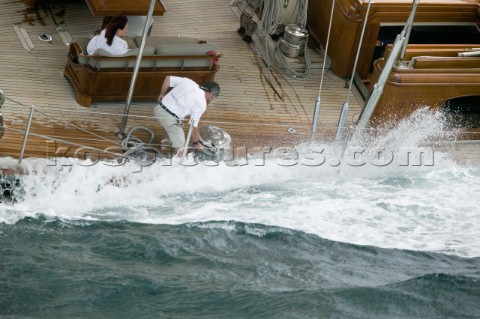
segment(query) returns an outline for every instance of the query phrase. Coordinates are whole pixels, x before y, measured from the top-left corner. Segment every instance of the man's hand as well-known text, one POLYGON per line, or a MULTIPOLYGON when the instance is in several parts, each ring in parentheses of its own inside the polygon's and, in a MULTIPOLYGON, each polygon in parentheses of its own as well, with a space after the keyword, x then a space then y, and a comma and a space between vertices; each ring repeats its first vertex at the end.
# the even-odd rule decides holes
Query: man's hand
POLYGON ((179 148, 178 147, 176 154, 177 157, 181 158, 183 154, 183 147, 179 148))
POLYGON ((198 144, 194 144, 194 146, 196 150, 201 150, 199 151, 203 150, 204 146, 202 143, 196 143, 198 144))

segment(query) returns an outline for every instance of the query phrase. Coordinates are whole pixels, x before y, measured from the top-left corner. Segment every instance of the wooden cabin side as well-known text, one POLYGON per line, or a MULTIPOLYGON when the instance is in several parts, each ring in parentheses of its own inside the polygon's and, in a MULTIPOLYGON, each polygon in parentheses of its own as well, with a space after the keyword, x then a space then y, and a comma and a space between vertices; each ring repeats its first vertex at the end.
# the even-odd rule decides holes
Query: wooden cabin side
MULTIPOLYGON (((479 95, 480 89, 480 56, 468 57, 459 57, 458 52, 472 52, 471 49, 479 46, 471 45, 467 46, 455 45, 450 46, 446 45, 408 45, 406 51, 404 63, 393 68, 384 86, 382 94, 372 115, 372 125, 400 119, 409 115, 416 109, 423 106, 427 106, 432 109, 439 109, 445 106, 448 101, 456 98, 479 95)), ((374 61, 374 81, 378 78, 385 65, 385 58, 374 61)), ((373 91, 373 82, 369 89, 373 91)))
MULTIPOLYGON (((357 49, 360 39, 368 4, 368 0, 335 0, 335 4, 328 55, 331 59, 331 69, 334 74, 341 77, 350 77, 353 68, 357 49)), ((384 47, 392 42, 394 38, 387 41, 378 38, 382 27, 396 25, 403 26, 407 19, 412 7, 412 1, 402 0, 393 1, 377 0, 371 4, 370 10, 356 72, 362 80, 368 82, 373 68, 373 61, 381 57, 381 52, 384 47)), ((415 18, 415 23, 431 23, 435 25, 455 23, 470 23, 479 25, 479 1, 456 1, 420 1, 415 18)), ((323 47, 326 43, 331 11, 331 1, 319 0, 310 0, 309 5, 308 24, 314 35, 323 47)))
MULTIPOLYGON (((480 1, 442 1, 424 0, 419 3, 403 64, 394 67, 384 87, 383 92, 372 115, 370 124, 374 126, 398 123, 400 119, 408 116, 420 107, 427 106, 433 109, 445 108, 455 100, 456 112, 467 117, 480 118, 480 57, 459 57, 458 53, 480 48, 480 1), (465 107, 460 100, 469 100, 465 107)), ((389 1, 377 0, 371 4, 356 71, 357 78, 361 79, 358 84, 366 99, 372 91, 374 84, 382 71, 392 43, 403 28, 412 7, 412 0, 389 1)), ((332 73, 345 78, 351 75, 368 5, 368 0, 335 0, 333 21, 328 53, 331 59, 332 73)), ((331 6, 324 1, 312 0, 309 4, 311 9, 309 19, 310 27, 323 46, 326 42, 331 6)), ((469 130, 480 130, 480 124, 469 121, 469 130)))

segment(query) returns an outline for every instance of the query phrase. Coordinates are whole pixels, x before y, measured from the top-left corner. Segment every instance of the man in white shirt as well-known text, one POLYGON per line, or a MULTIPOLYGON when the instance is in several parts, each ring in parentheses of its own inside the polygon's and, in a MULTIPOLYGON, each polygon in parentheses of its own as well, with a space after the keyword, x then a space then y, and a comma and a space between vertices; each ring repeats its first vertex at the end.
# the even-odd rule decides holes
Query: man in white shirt
POLYGON ((183 147, 185 143, 185 135, 182 126, 182 120, 188 116, 193 123, 192 134, 191 139, 196 149, 202 150, 203 146, 199 141, 198 130, 198 124, 201 117, 205 111, 207 106, 212 100, 220 94, 220 88, 217 82, 212 81, 200 86, 192 80, 187 78, 172 76, 167 76, 164 80, 158 100, 160 102, 154 109, 155 116, 166 132, 169 138, 173 148, 177 149, 177 156, 181 156, 183 152, 183 147))

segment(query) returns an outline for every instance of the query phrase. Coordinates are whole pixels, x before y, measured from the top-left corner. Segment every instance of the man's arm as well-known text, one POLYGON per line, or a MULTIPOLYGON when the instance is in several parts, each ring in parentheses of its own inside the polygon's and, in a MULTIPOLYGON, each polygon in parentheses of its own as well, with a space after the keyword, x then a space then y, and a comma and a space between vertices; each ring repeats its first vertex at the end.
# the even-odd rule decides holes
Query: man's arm
POLYGON ((191 139, 193 144, 196 149, 201 150, 202 150, 204 146, 201 144, 199 140, 198 127, 193 127, 192 130, 192 134, 191 139))
POLYGON ((159 97, 158 96, 158 101, 160 101, 161 102, 164 96, 167 94, 170 87, 170 76, 166 76, 162 84, 162 85, 159 97))

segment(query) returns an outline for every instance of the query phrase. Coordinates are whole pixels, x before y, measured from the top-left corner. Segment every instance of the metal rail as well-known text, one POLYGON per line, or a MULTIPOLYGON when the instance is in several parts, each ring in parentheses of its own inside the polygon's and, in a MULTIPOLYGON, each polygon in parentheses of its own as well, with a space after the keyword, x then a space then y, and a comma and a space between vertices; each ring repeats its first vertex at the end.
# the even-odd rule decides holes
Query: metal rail
POLYGON ((139 158, 126 155, 123 153, 119 153, 111 151, 90 146, 83 145, 78 143, 70 142, 69 141, 44 135, 21 130, 12 128, 2 127, 9 131, 20 134, 24 134, 26 140, 27 135, 29 136, 33 136, 47 140, 58 142, 77 147, 89 150, 96 151, 96 152, 111 155, 118 157, 133 160, 139 160, 139 158))
POLYGON ((356 70, 356 68, 360 53, 363 42, 363 39, 365 31, 371 4, 374 0, 369 0, 366 12, 359 42, 351 77, 348 90, 346 99, 342 107, 341 113, 339 119, 337 131, 335 141, 340 142, 342 138, 347 114, 349 109, 349 99, 353 84, 356 70))
POLYGON ((32 121, 33 115, 35 108, 32 104, 29 116, 29 121, 28 119, 27 125, 24 136, 23 141, 23 142, 19 158, 19 164, 21 163, 23 158, 24 152, 26 145, 27 140, 30 127, 32 121))
POLYGON ((361 114, 357 124, 356 136, 364 131, 383 92, 384 86, 393 67, 402 51, 404 51, 406 47, 407 35, 411 29, 416 11, 417 6, 420 0, 414 0, 411 12, 404 28, 398 36, 393 44, 391 52, 386 61, 383 69, 375 85, 371 95, 361 114))
POLYGON ((126 138, 125 130, 128 119, 128 115, 130 110, 130 106, 133 95, 133 93, 136 83, 137 78, 144 49, 148 32, 148 26, 150 26, 152 21, 153 12, 155 7, 155 2, 158 0, 151 0, 151 2, 148 13, 146 22, 144 27, 141 44, 139 50, 137 57, 136 62, 131 81, 127 99, 122 120, 119 131, 115 134, 118 138, 122 139, 126 138))

